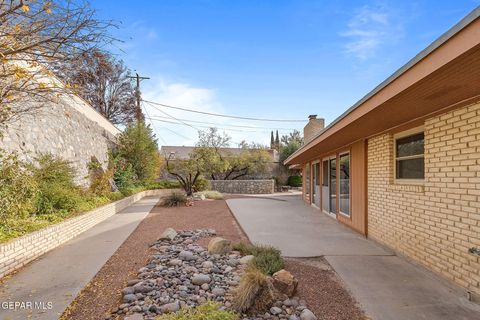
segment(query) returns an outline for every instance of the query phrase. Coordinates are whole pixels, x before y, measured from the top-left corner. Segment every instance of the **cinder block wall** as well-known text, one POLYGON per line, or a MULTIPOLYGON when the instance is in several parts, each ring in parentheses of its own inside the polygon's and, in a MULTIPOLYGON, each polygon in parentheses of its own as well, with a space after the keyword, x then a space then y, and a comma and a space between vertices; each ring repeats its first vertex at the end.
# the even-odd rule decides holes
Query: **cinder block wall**
POLYGON ((480 104, 475 104, 433 117, 425 121, 425 182, 423 186, 393 184, 393 135, 384 134, 368 140, 368 228, 369 236, 397 250, 474 293, 480 294, 480 257, 467 252, 470 247, 480 247, 480 104))

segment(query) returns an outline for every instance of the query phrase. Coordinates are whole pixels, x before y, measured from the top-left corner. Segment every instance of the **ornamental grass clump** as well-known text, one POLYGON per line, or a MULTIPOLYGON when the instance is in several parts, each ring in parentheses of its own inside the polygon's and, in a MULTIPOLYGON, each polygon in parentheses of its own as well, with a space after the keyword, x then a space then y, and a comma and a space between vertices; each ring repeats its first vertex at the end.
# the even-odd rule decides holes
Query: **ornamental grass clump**
POLYGON ((221 310, 221 304, 212 301, 208 301, 194 308, 185 308, 178 311, 174 313, 166 314, 160 316, 155 319, 157 320, 236 320, 240 318, 233 311, 221 310))
POLYGON ((255 267, 250 266, 242 276, 239 286, 235 289, 232 302, 233 309, 241 313, 252 313, 263 312, 268 309, 274 300, 274 295, 273 288, 266 275, 255 267))
POLYGON ((267 275, 271 275, 276 272, 284 268, 284 262, 281 256, 281 251, 276 248, 271 246, 257 245, 253 245, 243 242, 241 242, 234 245, 233 249, 240 252, 243 255, 253 255, 254 257, 251 262, 252 265, 267 275))
POLYGON ((257 268, 267 275, 272 275, 276 272, 284 268, 284 263, 283 259, 280 254, 280 252, 277 248, 266 246, 268 247, 264 247, 255 254, 253 259, 251 263, 257 268))
POLYGON ((164 197, 162 204, 162 206, 167 207, 174 207, 182 205, 185 205, 187 202, 187 198, 184 193, 183 193, 179 191, 174 191, 164 197))

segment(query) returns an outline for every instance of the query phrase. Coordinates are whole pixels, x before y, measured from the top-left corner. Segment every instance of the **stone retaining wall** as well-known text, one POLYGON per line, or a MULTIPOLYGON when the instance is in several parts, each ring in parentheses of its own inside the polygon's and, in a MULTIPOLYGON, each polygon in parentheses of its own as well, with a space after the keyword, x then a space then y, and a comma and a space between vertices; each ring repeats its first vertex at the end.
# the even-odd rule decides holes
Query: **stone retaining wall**
POLYGON ((210 180, 212 190, 215 190, 223 193, 246 194, 270 194, 274 192, 274 186, 275 184, 273 178, 268 180, 210 180))
POLYGON ((87 212, 81 215, 47 227, 19 238, 10 241, 0 245, 0 278, 18 269, 49 251, 55 248, 124 209, 130 205, 146 196, 151 196, 160 195, 168 190, 147 190, 87 212))
POLYGON ((105 169, 108 162, 108 150, 116 144, 116 136, 121 132, 84 101, 75 96, 66 96, 57 103, 52 102, 37 108, 33 107, 34 112, 26 113, 8 122, 8 126, 4 128, 3 136, 0 140, 0 148, 10 152, 16 152, 22 160, 33 162, 38 155, 48 153, 61 158, 70 162, 76 172, 75 182, 80 185, 85 186, 89 184, 87 165, 93 157, 97 158, 105 169))

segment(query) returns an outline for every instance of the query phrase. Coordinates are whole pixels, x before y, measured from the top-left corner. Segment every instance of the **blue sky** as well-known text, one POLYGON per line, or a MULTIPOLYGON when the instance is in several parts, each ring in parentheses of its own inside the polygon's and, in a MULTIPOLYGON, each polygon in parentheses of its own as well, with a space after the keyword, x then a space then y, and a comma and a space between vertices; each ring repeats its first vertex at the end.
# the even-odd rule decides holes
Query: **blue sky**
MULTIPOLYGON (((176 106, 211 112, 253 117, 291 119, 306 119, 309 114, 317 114, 329 123, 480 4, 480 0, 432 1, 354 1, 273 0, 269 1, 171 0, 154 1, 97 0, 91 2, 100 18, 121 21, 119 29, 114 31, 115 36, 124 42, 111 49, 132 69, 152 79, 142 82, 143 97, 149 100, 176 106)), ((301 129, 305 123, 283 123, 236 120, 201 115, 163 108, 164 113, 147 105, 148 114, 152 117, 173 117, 214 123, 226 127, 232 125, 253 126, 257 129, 231 127, 226 132, 234 142, 245 140, 268 144, 270 140, 269 128, 301 129)), ((190 127, 153 121, 161 145, 192 145, 197 139, 196 130, 190 127)), ((281 129, 280 135, 290 131, 281 129)))

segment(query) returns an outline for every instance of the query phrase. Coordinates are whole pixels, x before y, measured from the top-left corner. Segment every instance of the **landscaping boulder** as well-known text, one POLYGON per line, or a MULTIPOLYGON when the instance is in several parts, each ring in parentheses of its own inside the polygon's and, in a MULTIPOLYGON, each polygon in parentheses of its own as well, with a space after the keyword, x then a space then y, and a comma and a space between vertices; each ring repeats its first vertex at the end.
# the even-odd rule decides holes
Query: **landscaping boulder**
POLYGON ((161 306, 160 309, 162 313, 176 312, 181 309, 178 301, 177 302, 169 303, 161 306))
POLYGON ((272 278, 272 282, 275 289, 282 294, 284 294, 288 296, 289 297, 293 296, 294 293, 297 286, 298 282, 291 273, 283 269, 273 274, 272 278))
POLYGON ((208 245, 208 253, 211 254, 225 254, 229 253, 232 249, 232 246, 230 241, 220 237, 216 237, 211 240, 210 241, 208 245))
POLYGON ((160 240, 172 240, 177 236, 177 232, 172 228, 167 228, 162 234, 159 239, 160 240))
POLYGON ((192 280, 191 280, 194 285, 198 285, 207 284, 211 282, 211 280, 210 276, 203 274, 198 274, 193 277, 192 280))
POLYGON ((141 315, 143 314, 136 313, 131 315, 130 315, 124 318, 126 320, 142 320, 145 318, 141 315))
POLYGON ((300 319, 303 320, 317 320, 317 317, 315 316, 313 312, 308 309, 304 309, 301 313, 300 315, 300 319))
POLYGON ((254 256, 252 255, 247 255, 245 256, 244 256, 239 260, 240 264, 245 265, 251 262, 254 258, 254 256))

